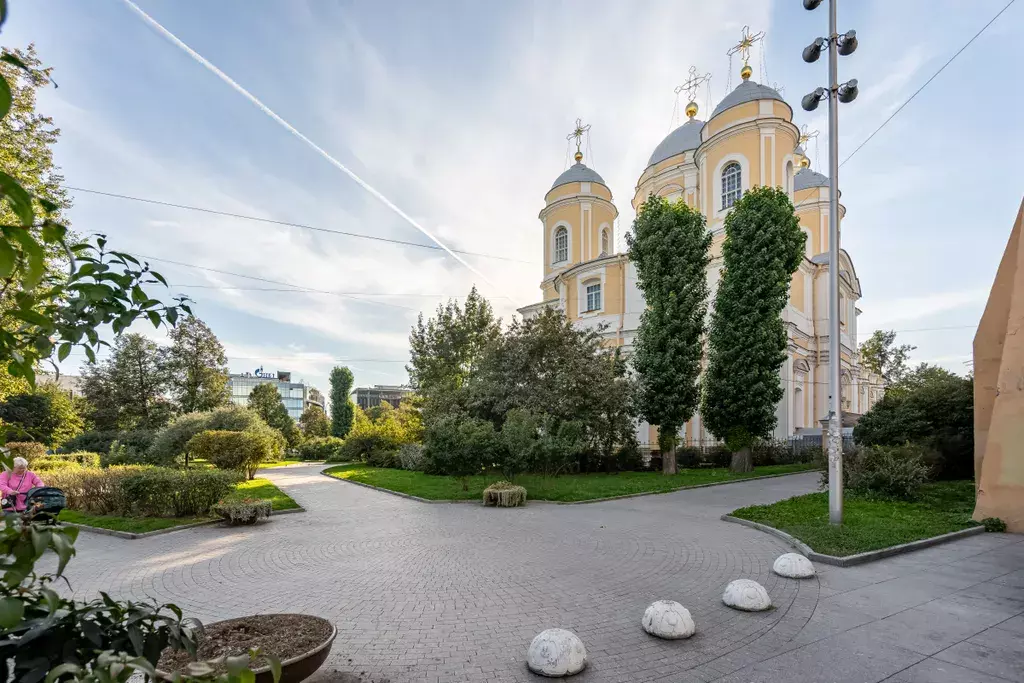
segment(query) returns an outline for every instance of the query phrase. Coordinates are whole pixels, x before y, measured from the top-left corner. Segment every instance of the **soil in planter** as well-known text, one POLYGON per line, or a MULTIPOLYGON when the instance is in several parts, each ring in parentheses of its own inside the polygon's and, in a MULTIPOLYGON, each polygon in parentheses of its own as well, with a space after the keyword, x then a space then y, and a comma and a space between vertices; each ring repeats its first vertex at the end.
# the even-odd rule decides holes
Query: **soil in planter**
MULTIPOLYGON (((232 656, 247 653, 251 648, 258 647, 261 651, 276 656, 281 662, 305 653, 322 644, 330 635, 332 628, 328 621, 295 614, 257 615, 214 623, 205 627, 205 634, 197 654, 198 661, 208 660, 227 654, 232 656)), ((163 651, 157 668, 172 673, 181 670, 192 661, 187 652, 168 649, 163 651)), ((261 659, 256 666, 264 666, 266 662, 261 659)))

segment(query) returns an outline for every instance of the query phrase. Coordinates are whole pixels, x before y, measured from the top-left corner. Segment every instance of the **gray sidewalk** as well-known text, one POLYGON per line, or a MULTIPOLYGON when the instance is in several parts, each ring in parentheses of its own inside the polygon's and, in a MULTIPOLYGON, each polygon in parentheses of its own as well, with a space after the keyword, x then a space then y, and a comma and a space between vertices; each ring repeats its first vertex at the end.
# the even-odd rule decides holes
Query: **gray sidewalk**
POLYGON ((787 548, 768 534, 717 519, 740 505, 777 500, 814 490, 815 473, 580 506, 536 505, 510 510, 473 506, 424 504, 323 477, 317 465, 263 471, 309 511, 276 518, 257 528, 203 527, 137 541, 81 534, 69 577, 81 598, 106 590, 119 597, 149 597, 178 603, 188 613, 209 621, 258 612, 302 611, 330 618, 340 630, 329 661, 311 683, 346 681, 540 681, 525 669, 525 651, 532 637, 543 628, 559 626, 576 630, 588 648, 590 665, 575 681, 873 682, 877 681, 987 683, 1024 680, 1024 537, 989 534, 856 568, 819 567, 820 576, 806 581, 785 580, 770 573, 771 563, 787 548), (692 610, 699 632, 689 641, 659 641, 642 632, 639 621, 646 606, 655 599, 676 599, 692 610), (754 578, 767 588, 777 609, 761 614, 738 613, 721 605, 723 587, 734 578, 754 578))

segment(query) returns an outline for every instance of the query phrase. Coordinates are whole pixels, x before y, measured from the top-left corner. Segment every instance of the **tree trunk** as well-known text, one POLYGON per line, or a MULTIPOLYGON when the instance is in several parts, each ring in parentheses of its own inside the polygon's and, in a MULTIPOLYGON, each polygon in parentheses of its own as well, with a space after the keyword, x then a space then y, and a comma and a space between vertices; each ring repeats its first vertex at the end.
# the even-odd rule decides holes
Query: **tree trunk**
POLYGON ((673 475, 677 473, 676 449, 674 443, 671 447, 662 451, 662 470, 664 475, 673 475))
POLYGON ((745 473, 753 471, 752 453, 750 447, 747 446, 737 451, 734 451, 731 458, 730 471, 736 473, 745 473))

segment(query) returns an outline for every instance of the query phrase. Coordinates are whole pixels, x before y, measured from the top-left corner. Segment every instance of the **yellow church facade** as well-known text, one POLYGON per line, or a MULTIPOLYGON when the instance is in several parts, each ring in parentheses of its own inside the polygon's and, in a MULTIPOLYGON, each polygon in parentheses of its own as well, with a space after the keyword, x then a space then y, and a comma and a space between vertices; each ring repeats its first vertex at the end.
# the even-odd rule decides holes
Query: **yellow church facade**
MULTIPOLYGON (((746 69, 743 81, 720 102, 705 122, 696 118, 697 106, 691 102, 686 109, 688 120, 673 131, 656 147, 636 184, 631 204, 637 210, 650 194, 682 202, 704 214, 713 237, 712 260, 707 273, 712 305, 722 269, 722 247, 725 237, 724 220, 741 194, 755 186, 777 186, 787 190, 807 238, 805 257, 792 278, 789 301, 782 315, 788 331, 788 356, 779 373, 785 395, 778 405, 775 438, 783 439, 820 433, 820 421, 828 411, 828 263, 828 178, 810 169, 800 144, 800 132, 792 121, 793 111, 776 90, 750 80, 746 69)), ((558 177, 549 190, 539 217, 543 226, 544 262, 541 302, 519 309, 522 316, 531 317, 544 308, 555 307, 580 326, 601 329, 607 345, 620 347, 628 358, 645 304, 637 285, 636 269, 625 254, 614 252, 617 213, 610 189, 598 173, 586 166, 577 152, 576 163, 558 177)), ((842 403, 844 411, 854 419, 882 397, 881 379, 860 365, 857 352, 857 302, 862 293, 851 257, 840 250, 842 403)), ((714 440, 697 414, 684 428, 686 443, 714 440)), ((641 422, 637 431, 642 447, 656 448, 656 427, 641 422)), ((846 212, 840 204, 840 219, 846 212)))

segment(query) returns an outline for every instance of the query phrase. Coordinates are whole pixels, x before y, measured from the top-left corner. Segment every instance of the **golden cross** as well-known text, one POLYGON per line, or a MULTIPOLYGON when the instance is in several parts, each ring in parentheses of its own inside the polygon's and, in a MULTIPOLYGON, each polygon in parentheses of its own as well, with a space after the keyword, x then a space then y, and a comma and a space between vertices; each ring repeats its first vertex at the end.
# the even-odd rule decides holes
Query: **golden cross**
POLYGON ((741 39, 739 43, 728 50, 727 53, 730 57, 735 54, 739 53, 744 62, 746 66, 749 60, 750 49, 754 43, 762 40, 765 36, 765 32, 761 31, 755 34, 751 34, 749 26, 744 26, 742 30, 741 39))
POLYGON ((801 129, 798 144, 803 145, 815 138, 819 135, 819 131, 809 131, 807 124, 804 124, 801 129))
POLYGON ((691 66, 688 73, 689 79, 674 89, 677 95, 684 91, 686 92, 688 101, 693 101, 697 91, 698 87, 706 82, 711 78, 711 74, 707 73, 702 75, 698 75, 696 66, 691 66))
POLYGON ((584 134, 590 130, 591 124, 583 125, 582 121, 579 117, 575 123, 575 130, 567 136, 567 140, 576 139, 577 149, 577 155, 581 154, 581 140, 584 134))

